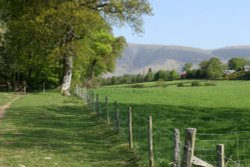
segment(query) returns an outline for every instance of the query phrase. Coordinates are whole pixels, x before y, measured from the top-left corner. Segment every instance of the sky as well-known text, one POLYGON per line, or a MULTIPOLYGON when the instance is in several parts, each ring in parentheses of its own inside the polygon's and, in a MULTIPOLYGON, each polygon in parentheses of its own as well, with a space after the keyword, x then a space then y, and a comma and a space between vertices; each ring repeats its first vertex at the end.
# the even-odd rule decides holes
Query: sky
POLYGON ((135 34, 127 25, 122 28, 114 27, 114 34, 117 36, 124 36, 129 43, 148 44, 174 45, 187 46, 205 49, 213 49, 235 45, 250 45, 250 0, 149 0, 153 8, 154 16, 144 16, 144 33, 139 35, 135 34))

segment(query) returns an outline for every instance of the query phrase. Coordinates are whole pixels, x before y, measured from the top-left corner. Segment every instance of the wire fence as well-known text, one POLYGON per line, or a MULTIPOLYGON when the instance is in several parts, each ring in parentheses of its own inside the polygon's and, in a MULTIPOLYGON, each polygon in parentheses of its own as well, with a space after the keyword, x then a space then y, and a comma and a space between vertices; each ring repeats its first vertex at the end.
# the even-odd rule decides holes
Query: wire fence
MULTIPOLYGON (((222 166, 233 167, 250 167, 250 131, 231 131, 233 132, 213 133, 196 133, 195 144, 193 152, 193 156, 198 157, 203 160, 209 165, 221 167, 220 163, 218 161, 218 157, 222 156, 224 161, 222 166), (219 152, 217 148, 217 144, 224 144, 225 148, 224 153, 219 152)), ((119 102, 110 103, 107 96, 101 98, 106 100, 104 102, 100 102, 100 97, 92 91, 77 86, 75 91, 76 95, 83 99, 94 112, 96 112, 96 115, 105 121, 110 125, 110 127, 120 135, 129 141, 130 137, 129 121, 129 109, 119 108, 119 102)), ((175 161, 182 159, 182 163, 186 163, 183 160, 185 155, 184 152, 185 148, 191 149, 189 145, 186 145, 183 136, 179 142, 179 147, 182 148, 178 151, 179 156, 177 160, 175 156, 176 152, 176 145, 175 143, 176 139, 174 130, 163 127, 153 126, 152 130, 153 132, 153 149, 154 153, 153 155, 155 163, 152 165, 161 167, 170 166, 181 167, 175 161)), ((151 166, 149 160, 149 143, 148 128, 149 118, 143 116, 133 111, 132 117, 133 125, 133 150, 138 154, 141 159, 140 161, 143 165, 148 164, 151 166)), ((190 115, 181 115, 180 118, 190 117, 190 115)), ((182 132, 180 135, 185 136, 186 134, 182 132)), ((196 116, 199 117, 203 117, 203 114, 196 116)))

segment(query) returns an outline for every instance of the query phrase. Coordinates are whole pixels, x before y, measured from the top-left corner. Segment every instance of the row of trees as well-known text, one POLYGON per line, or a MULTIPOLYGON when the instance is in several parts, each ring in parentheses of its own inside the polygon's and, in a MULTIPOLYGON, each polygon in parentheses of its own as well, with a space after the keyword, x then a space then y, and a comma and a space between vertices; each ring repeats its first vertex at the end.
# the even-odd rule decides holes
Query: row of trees
POLYGON ((184 77, 184 78, 193 79, 218 79, 224 76, 225 75, 224 71, 227 70, 229 70, 242 71, 244 70, 244 66, 248 64, 247 60, 246 60, 242 58, 233 58, 228 61, 228 64, 223 64, 220 60, 219 58, 214 57, 210 59, 211 60, 201 62, 199 65, 199 69, 192 69, 192 64, 190 63, 185 64, 182 70, 186 72, 186 74, 184 77))
POLYGON ((56 87, 61 85, 63 95, 70 95, 70 86, 72 82, 84 83, 88 86, 92 86, 92 80, 96 77, 104 73, 113 71, 115 66, 115 61, 121 54, 126 44, 124 37, 114 37, 112 30, 113 25, 121 26, 127 23, 135 32, 142 33, 142 15, 151 14, 151 8, 148 0, 125 0, 121 1, 111 0, 79 0, 75 1, 69 0, 20 0, 16 1, 10 0, 0 0, 0 82, 8 83, 10 89, 15 87, 17 83, 26 82, 30 88, 39 88, 45 81, 47 86, 56 87))
POLYGON ((104 79, 101 80, 102 84, 104 85, 125 84, 137 83, 148 82, 163 80, 164 81, 180 79, 180 78, 185 79, 221 79, 224 75, 225 77, 224 71, 228 69, 229 70, 234 70, 240 72, 240 76, 246 77, 245 76, 242 72, 244 70, 244 66, 248 64, 247 60, 246 60, 242 58, 233 58, 228 61, 228 64, 223 64, 218 58, 214 57, 209 60, 200 62, 198 69, 192 69, 193 65, 192 63, 186 63, 183 67, 183 72, 187 72, 182 75, 181 75, 177 72, 174 70, 171 71, 167 70, 160 70, 154 73, 150 67, 146 75, 142 75, 144 74, 131 75, 115 76, 104 79))
POLYGON ((129 75, 129 74, 121 76, 114 76, 109 78, 103 79, 102 80, 102 84, 105 85, 123 84, 140 83, 145 82, 149 82, 162 80, 164 81, 171 80, 175 80, 180 78, 180 75, 174 70, 168 71, 170 70, 160 70, 154 73, 150 67, 148 71, 146 74, 146 75, 141 74, 133 75, 129 75))

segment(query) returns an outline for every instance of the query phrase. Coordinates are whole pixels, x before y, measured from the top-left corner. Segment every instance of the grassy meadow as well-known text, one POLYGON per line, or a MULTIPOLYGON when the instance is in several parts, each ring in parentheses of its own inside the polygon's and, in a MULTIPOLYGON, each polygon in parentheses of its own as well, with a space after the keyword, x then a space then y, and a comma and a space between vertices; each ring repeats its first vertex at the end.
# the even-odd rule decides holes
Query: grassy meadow
MULTIPOLYGON (((145 83, 143 88, 131 88, 127 85, 110 86, 101 88, 94 90, 100 97, 102 111, 104 107, 104 97, 109 96, 109 109, 111 113, 111 123, 115 124, 113 111, 114 111, 112 102, 117 101, 118 103, 123 131, 122 135, 127 139, 127 109, 129 106, 133 107, 134 135, 134 140, 136 144, 136 149, 142 158, 141 165, 147 165, 147 121, 148 115, 152 115, 154 127, 154 143, 155 159, 157 166, 171 166, 173 150, 173 132, 174 128, 180 129, 182 142, 184 137, 184 129, 190 127, 197 128, 197 134, 195 155, 216 166, 216 144, 225 144, 227 166, 234 166, 238 165, 242 167, 249 167, 250 161, 250 81, 213 81, 217 86, 209 86, 191 87, 189 83, 193 81, 184 81, 186 87, 177 87, 178 83, 183 81, 167 81, 164 87, 158 87, 159 83, 145 83)), ((102 112, 104 119, 106 113, 102 112)), ((202 81, 203 84, 208 81, 202 81)))
MULTIPOLYGON (((36 93, 23 96, 13 103, 7 111, 3 120, 0 120, 0 166, 3 167, 81 167, 99 167, 136 166, 137 158, 134 153, 128 149, 128 145, 109 127, 92 112, 87 108, 83 101, 75 97, 64 97, 57 93, 52 93, 40 94, 36 93)), ((2 99, 9 95, 0 93, 2 99)))
POLYGON ((0 93, 0 105, 2 105, 9 101, 13 95, 12 93, 0 93))

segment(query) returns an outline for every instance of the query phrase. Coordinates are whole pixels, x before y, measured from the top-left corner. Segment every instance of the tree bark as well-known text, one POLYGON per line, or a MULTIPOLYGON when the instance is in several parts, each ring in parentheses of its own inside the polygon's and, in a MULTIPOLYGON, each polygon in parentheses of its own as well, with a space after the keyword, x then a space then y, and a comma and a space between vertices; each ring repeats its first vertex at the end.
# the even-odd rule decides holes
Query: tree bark
POLYGON ((66 56, 65 61, 65 70, 63 80, 62 87, 61 91, 62 95, 66 96, 70 96, 71 95, 70 91, 70 87, 72 78, 73 62, 73 56, 66 56))

